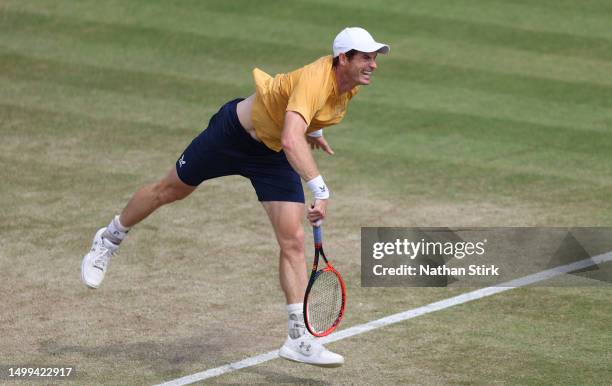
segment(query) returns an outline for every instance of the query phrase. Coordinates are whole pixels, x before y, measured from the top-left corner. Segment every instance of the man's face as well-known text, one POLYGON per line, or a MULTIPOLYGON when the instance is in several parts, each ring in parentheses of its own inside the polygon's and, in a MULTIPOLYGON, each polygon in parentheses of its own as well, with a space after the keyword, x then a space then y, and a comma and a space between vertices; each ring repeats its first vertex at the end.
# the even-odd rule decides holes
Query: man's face
POLYGON ((377 68, 376 60, 377 54, 376 52, 371 53, 357 52, 350 61, 348 60, 346 68, 347 74, 352 81, 357 85, 370 85, 372 72, 377 68))

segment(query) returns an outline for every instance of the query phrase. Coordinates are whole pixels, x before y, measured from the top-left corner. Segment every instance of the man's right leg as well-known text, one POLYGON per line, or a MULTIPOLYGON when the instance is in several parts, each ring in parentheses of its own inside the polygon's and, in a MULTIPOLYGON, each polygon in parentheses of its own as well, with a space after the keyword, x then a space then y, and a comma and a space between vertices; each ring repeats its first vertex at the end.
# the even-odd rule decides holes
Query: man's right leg
POLYGON ((325 367, 334 367, 341 366, 344 362, 343 357, 328 350, 305 329, 303 313, 303 298, 308 279, 304 250, 304 234, 302 223, 304 216, 304 204, 295 202, 273 201, 262 202, 267 213, 275 233, 280 249, 279 273, 281 286, 286 298, 288 315, 288 335, 279 352, 280 357, 293 361, 325 367))
POLYGON ((143 220, 161 206, 184 198, 194 191, 196 187, 188 185, 181 181, 177 174, 176 168, 172 168, 166 176, 155 183, 140 188, 133 196, 123 210, 120 216, 115 217, 111 222, 108 227, 102 228, 95 235, 90 252, 84 256, 81 268, 81 279, 89 288, 98 288, 103 279, 111 257, 117 249, 130 228, 143 220))

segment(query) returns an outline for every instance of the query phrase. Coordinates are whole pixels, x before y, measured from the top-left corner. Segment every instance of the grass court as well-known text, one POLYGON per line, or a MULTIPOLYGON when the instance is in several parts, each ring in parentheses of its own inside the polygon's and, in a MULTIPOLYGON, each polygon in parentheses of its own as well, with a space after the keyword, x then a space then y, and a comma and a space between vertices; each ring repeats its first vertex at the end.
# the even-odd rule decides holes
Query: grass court
MULTIPOLYGON (((0 364, 76 365, 78 384, 155 384, 280 348, 286 333, 284 301, 277 278, 277 251, 272 231, 248 180, 234 176, 205 183, 190 198, 161 209, 130 233, 99 291, 88 290, 80 281, 78 268, 95 231, 116 215, 138 187, 163 176, 223 102, 254 92, 251 70, 256 66, 271 74, 290 71, 331 52, 332 39, 343 27, 359 25, 392 47, 389 56, 380 55, 371 86, 361 88, 342 124, 325 130, 336 155, 317 154, 317 161, 333 194, 325 229, 326 251, 347 280, 348 307, 341 329, 456 295, 465 290, 441 288, 361 288, 359 239, 361 226, 612 226, 612 3, 601 0, 350 1, 67 1, 0 0, 0 294, 0 364)), ((323 370, 278 359, 211 379, 209 383, 388 384, 605 384, 612 378, 610 286, 601 284, 584 287, 517 289, 330 344, 331 349, 345 355, 346 364, 339 369, 323 370)))

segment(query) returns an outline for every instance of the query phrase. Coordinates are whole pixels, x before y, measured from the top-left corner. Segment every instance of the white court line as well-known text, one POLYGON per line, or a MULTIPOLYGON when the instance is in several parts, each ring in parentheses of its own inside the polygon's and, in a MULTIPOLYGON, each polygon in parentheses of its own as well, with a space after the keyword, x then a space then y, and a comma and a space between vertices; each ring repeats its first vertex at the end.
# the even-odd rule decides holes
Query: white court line
MULTIPOLYGON (((366 323, 348 328, 332 334, 319 340, 323 343, 329 343, 357 335, 382 327, 461 304, 513 289, 529 285, 541 281, 553 278, 560 275, 612 260, 612 251, 562 266, 557 267, 503 283, 498 286, 484 288, 432 303, 366 323)), ((210 378, 215 377, 244 368, 250 367, 278 358, 278 349, 256 356, 247 358, 243 360, 207 370, 180 378, 163 383, 157 386, 173 386, 186 385, 210 378)))

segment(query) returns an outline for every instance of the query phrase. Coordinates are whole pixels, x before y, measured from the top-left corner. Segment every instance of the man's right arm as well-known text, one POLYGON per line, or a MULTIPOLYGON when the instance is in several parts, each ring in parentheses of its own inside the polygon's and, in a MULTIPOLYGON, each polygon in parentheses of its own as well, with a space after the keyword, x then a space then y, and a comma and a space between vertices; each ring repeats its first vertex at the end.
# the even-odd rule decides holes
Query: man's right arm
POLYGON ((292 111, 286 111, 284 125, 281 140, 281 144, 289 162, 294 169, 308 184, 315 197, 315 201, 312 208, 308 207, 308 219, 313 223, 324 218, 326 214, 327 200, 329 196, 329 192, 320 174, 305 135, 307 128, 306 122, 300 114, 292 111))
POLYGON ((289 162, 296 171, 305 181, 309 181, 318 176, 319 172, 315 161, 309 148, 305 135, 307 128, 307 124, 300 114, 289 110, 285 115, 285 119, 281 139, 281 144, 289 162))

